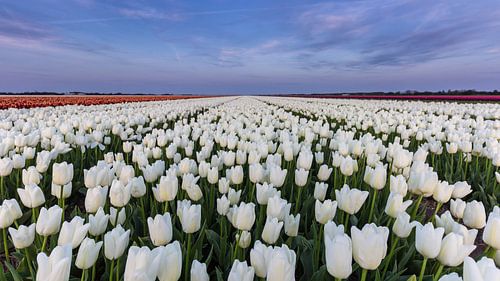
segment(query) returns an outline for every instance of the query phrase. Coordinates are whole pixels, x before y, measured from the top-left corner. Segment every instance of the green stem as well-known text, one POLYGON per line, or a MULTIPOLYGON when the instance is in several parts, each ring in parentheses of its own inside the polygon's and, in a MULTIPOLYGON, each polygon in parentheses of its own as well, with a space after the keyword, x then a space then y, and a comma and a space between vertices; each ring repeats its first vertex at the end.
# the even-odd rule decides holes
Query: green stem
POLYGON ((32 280, 35 280, 35 276, 34 271, 32 266, 33 266, 30 254, 28 250, 28 248, 24 248, 28 266, 31 276, 32 280))
POLYGON ((114 225, 116 228, 120 212, 122 207, 120 207, 116 209, 116 211, 117 209, 115 218, 114 223, 114 225))
POLYGON ((96 263, 94 263, 94 265, 92 267, 92 274, 91 281, 94 281, 95 280, 96 268, 96 263))
POLYGON ((119 277, 120 273, 119 275, 120 271, 120 258, 117 259, 116 274, 116 281, 119 281, 120 279, 119 277))
POLYGON ((390 251, 385 262, 385 264, 383 270, 382 277, 384 277, 389 265, 394 254, 395 249, 399 241, 399 237, 396 237, 392 242, 390 251))
POLYGON ((61 219, 62 217, 62 222, 64 222, 65 218, 65 200, 63 196, 64 186, 65 185, 61 185, 60 188, 60 198, 61 202, 62 214, 61 219))
POLYGON ((360 281, 366 281, 367 274, 368 270, 366 269, 362 269, 362 272, 360 281))
POLYGON ((238 232, 238 239, 236 241, 235 246, 233 252, 232 259, 233 261, 236 257, 237 252, 239 247, 239 242, 241 237, 241 233, 242 233, 239 229, 238 232))
POLYGON ((315 262, 314 267, 316 271, 319 267, 320 260, 321 254, 321 242, 323 238, 323 234, 324 226, 323 224, 320 224, 320 228, 319 235, 317 240, 317 244, 315 253, 315 257, 314 262, 315 262))
POLYGON ((435 218, 438 213, 438 212, 442 206, 442 203, 440 202, 438 202, 435 210, 433 215, 430 220, 430 221, 434 222, 435 218))
POLYGON ((48 240, 48 236, 44 236, 42 244, 41 251, 39 252, 44 252, 45 250, 46 245, 48 240))
POLYGON ((424 258, 421 269, 419 276, 419 277, 418 281, 422 281, 423 279, 423 278, 425 271, 428 258, 424 257, 424 258))
POLYGON ((413 220, 417 214, 418 210, 419 207, 423 199, 423 195, 419 195, 419 196, 415 205, 412 211, 411 218, 411 220, 413 220))
POLYGON ((164 214, 168 212, 169 208, 169 201, 165 201, 164 206, 164 214))
POLYGON ((81 281, 84 281, 85 280, 85 276, 86 270, 82 270, 82 272, 81 281))
POLYGON ((112 260, 110 270, 109 281, 113 281, 114 265, 115 260, 112 260))
POLYGON ((435 281, 439 280, 440 277, 443 269, 444 267, 444 265, 442 264, 440 264, 436 273, 434 276, 433 281, 435 281))
POLYGON ((2 175, 0 178, 0 195, 2 200, 6 198, 5 194, 4 193, 4 178, 2 175))
POLYGON ((189 261, 191 246, 192 235, 193 234, 189 233, 186 235, 188 236, 187 241, 187 249, 185 257, 185 262, 184 271, 185 269, 184 276, 184 280, 189 280, 188 274, 189 272, 189 261))
POLYGON ((3 235, 4 251, 6 259, 6 261, 10 263, 10 259, 8 246, 7 239, 8 239, 6 229, 5 227, 3 230, 2 228, 3 235))
POLYGON ((346 232, 347 231, 349 222, 350 214, 347 212, 345 212, 344 224, 344 228, 346 232))
POLYGON ((295 213, 299 213, 298 212, 300 208, 300 203, 301 195, 303 187, 298 187, 298 191, 297 196, 295 207, 295 213))
POLYGON ((371 203, 370 211, 368 221, 368 223, 370 223, 372 219, 375 205, 375 203, 378 191, 377 189, 374 189, 374 191, 371 203))

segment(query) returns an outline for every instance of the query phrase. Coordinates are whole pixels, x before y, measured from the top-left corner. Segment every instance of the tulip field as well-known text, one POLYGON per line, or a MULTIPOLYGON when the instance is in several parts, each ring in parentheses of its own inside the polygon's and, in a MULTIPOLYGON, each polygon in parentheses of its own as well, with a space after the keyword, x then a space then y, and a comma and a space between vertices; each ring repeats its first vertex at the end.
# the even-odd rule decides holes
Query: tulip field
POLYGON ((69 280, 132 281, 220 280, 237 281, 263 280, 276 281, 340 280, 411 281, 500 281, 500 103, 495 103, 272 97, 215 97, 169 100, 119 100, 112 104, 65 104, 53 107, 18 106, 0 110, 0 261, 0 280, 65 281, 69 280))

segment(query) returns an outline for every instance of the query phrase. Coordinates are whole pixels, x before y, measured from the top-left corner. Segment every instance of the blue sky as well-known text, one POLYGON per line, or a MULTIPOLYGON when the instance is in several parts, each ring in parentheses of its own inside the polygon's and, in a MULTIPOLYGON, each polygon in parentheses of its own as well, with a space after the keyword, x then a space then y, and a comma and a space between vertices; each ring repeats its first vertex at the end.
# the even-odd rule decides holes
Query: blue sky
POLYGON ((496 0, 431 0, 257 1, 214 0, 198 1, 158 0, 154 1, 40 0, 0 0, 0 91, 75 91, 177 93, 216 94, 301 93, 316 92, 465 89, 471 88, 488 90, 500 88, 500 1, 496 0))

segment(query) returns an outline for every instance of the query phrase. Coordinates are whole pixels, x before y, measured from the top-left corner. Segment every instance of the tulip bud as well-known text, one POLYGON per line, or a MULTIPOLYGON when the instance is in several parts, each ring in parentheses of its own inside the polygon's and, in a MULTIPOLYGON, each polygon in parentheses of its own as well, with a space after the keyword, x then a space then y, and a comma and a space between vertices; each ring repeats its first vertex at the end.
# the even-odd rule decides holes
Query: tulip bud
POLYGON ((465 225, 471 228, 479 229, 483 228, 486 224, 486 215, 483 203, 475 200, 472 201, 467 203, 464 211, 463 222, 465 225))
POLYGON ((275 247, 270 254, 268 267, 267 274, 267 280, 271 281, 288 280, 294 280, 295 278, 296 256, 295 252, 287 247, 287 245, 283 245, 282 247, 275 247))
POLYGON ((166 245, 171 241, 172 237, 172 229, 171 218, 169 213, 165 213, 164 215, 157 214, 154 218, 149 217, 147 220, 150 237, 153 245, 158 246, 166 245))
POLYGON ((240 230, 250 231, 255 221, 255 203, 247 203, 241 202, 239 206, 235 205, 232 209, 232 215, 230 219, 232 226, 240 230))
POLYGON ((125 231, 119 224, 118 226, 104 235, 104 252, 107 259, 112 260, 117 259, 122 256, 126 248, 128 247, 129 241, 130 230, 125 231))
POLYGON ((391 175, 390 178, 390 192, 394 193, 398 193, 402 195, 404 198, 406 195, 408 190, 408 186, 406 182, 406 180, 403 175, 399 175, 395 176, 391 175))
POLYGON ((21 225, 20 225, 18 229, 13 228, 9 228, 8 230, 15 248, 18 249, 23 249, 29 247, 33 244, 35 237, 35 223, 34 223, 29 226, 21 225))
POLYGON ((437 281, 463 281, 463 279, 456 273, 452 273, 444 275, 437 281))
POLYGON ((112 207, 110 207, 110 209, 109 220, 112 226, 123 225, 126 219, 126 213, 125 208, 122 208, 118 213, 118 210, 112 207))
POLYGON ((304 187, 307 183, 307 179, 309 175, 309 170, 300 169, 296 169, 298 170, 295 170, 295 185, 297 185, 299 187, 304 187))
POLYGON ((0 177, 5 177, 10 175, 11 174, 14 167, 13 165, 13 161, 9 158, 1 158, 0 161, 0 177))
POLYGON ((345 176, 351 176, 353 173, 355 168, 355 164, 357 167, 357 162, 354 160, 349 156, 346 156, 348 157, 342 159, 340 166, 341 173, 345 176))
POLYGON ((109 219, 109 215, 104 213, 104 209, 100 207, 95 214, 96 215, 90 214, 89 217, 89 233, 94 236, 98 236, 105 232, 106 229, 108 224, 109 219))
POLYGON ((500 250, 500 234, 499 236, 500 230, 500 207, 496 206, 495 206, 492 212, 489 214, 486 226, 485 227, 483 233, 483 241, 490 246, 498 250, 500 250))
POLYGON ((391 217, 396 218, 400 213, 405 212, 408 207, 412 204, 412 200, 408 200, 403 202, 403 197, 401 194, 395 193, 390 193, 387 202, 385 209, 385 213, 391 217))
POLYGON ((219 176, 217 167, 213 167, 209 169, 207 175, 207 179, 210 184, 216 184, 219 180, 219 176))
POLYGON ((454 186, 452 194, 452 197, 456 199, 461 199, 463 198, 472 192, 472 187, 467 182, 461 181, 463 182, 457 182, 452 186, 454 186))
POLYGON ((403 212, 398 215, 392 228, 394 234, 400 238, 407 238, 410 234, 414 226, 415 227, 416 226, 416 222, 411 222, 410 224, 410 216, 405 212, 403 212))
POLYGON ((377 190, 380 190, 384 188, 386 182, 387 174, 387 167, 385 166, 379 165, 374 169, 368 166, 366 168, 364 177, 364 181, 368 184, 373 188, 377 190))
POLYGON ((442 214, 440 215, 442 216, 435 215, 436 225, 437 227, 441 227, 445 229, 445 234, 447 234, 453 231, 454 226, 457 222, 453 219, 450 212, 448 211, 447 211, 442 214))
POLYGON ((328 167, 328 165, 324 164, 322 165, 321 165, 318 171, 318 176, 317 174, 318 180, 323 181, 327 181, 329 178, 333 170, 333 169, 328 167))
POLYGON ((221 198, 219 198, 216 200, 217 204, 217 211, 219 215, 224 216, 226 215, 228 211, 230 206, 230 202, 224 194, 221 198))
POLYGON ((177 214, 181 222, 182 228, 185 233, 194 233, 200 229, 201 217, 201 205, 191 205, 191 202, 187 200, 178 201, 177 206, 177 214))
POLYGON ((138 176, 140 177, 134 177, 129 180, 129 182, 131 186, 131 196, 135 198, 139 198, 145 195, 146 193, 146 187, 145 182, 143 176, 138 176))
POLYGON ((152 188, 155 199, 159 202, 163 202, 175 200, 178 190, 178 180, 176 176, 172 175, 168 174, 170 175, 160 177, 160 180, 159 184, 157 184, 156 188, 152 188))
POLYGON ((3 210, 6 211, 9 217, 14 221, 21 218, 23 215, 23 213, 16 199, 12 198, 14 199, 5 199, 2 204, 2 205, 5 209, 3 210))
POLYGON ((294 218, 294 216, 290 214, 291 215, 286 216, 284 221, 285 225, 285 233, 290 237, 294 237, 298 235, 298 231, 300 222, 300 214, 297 214, 294 218))
POLYGON ((35 184, 33 185, 38 185, 42 176, 40 174, 34 166, 30 166, 32 167, 28 167, 28 169, 23 169, 22 172, 22 181, 24 185, 35 184))
POLYGON ((70 182, 67 184, 62 186, 54 183, 51 184, 51 195, 52 195, 59 199, 64 198, 68 198, 71 196, 72 188, 72 182, 70 182))
POLYGON ((262 205, 266 205, 268 204, 268 200, 276 195, 281 196, 281 192, 274 188, 272 184, 268 184, 266 183, 261 184, 257 183, 256 186, 256 195, 258 204, 262 205))
POLYGON ((323 200, 325 199, 328 187, 328 184, 320 182, 316 182, 315 184, 314 193, 314 198, 321 201, 325 201, 323 200))
POLYGON ((434 190, 433 197, 434 200, 440 203, 447 203, 451 198, 453 191, 454 187, 453 185, 449 185, 447 181, 441 181, 434 190))
POLYGON ((35 208, 40 206, 45 203, 45 198, 43 192, 39 186, 32 184, 28 184, 30 185, 26 185, 24 189, 20 188, 17 189, 18 194, 21 201, 24 206, 30 208, 35 208))
POLYGON ((265 171, 264 170, 261 164, 257 163, 249 166, 249 174, 250 180, 252 183, 256 183, 261 181, 263 179, 265 171))
POLYGON ((254 269, 245 262, 247 261, 240 262, 240 261, 236 259, 234 261, 229 274, 227 281, 253 281, 254 279, 254 269))
POLYGON ((219 193, 224 194, 228 193, 229 189, 229 181, 225 178, 220 178, 218 182, 218 189, 219 193))
POLYGON ((72 245, 72 249, 77 248, 86 236, 88 231, 90 227, 90 224, 84 224, 84 219, 80 217, 76 216, 70 222, 64 221, 61 228, 58 240, 58 245, 60 246, 68 244, 72 245))
POLYGON ((353 256, 355 261, 359 264, 361 268, 369 270, 375 270, 380 264, 382 260, 386 255, 387 251, 387 242, 389 233, 389 229, 386 227, 378 227, 372 223, 370 224, 365 224, 361 230, 354 226, 351 229, 353 256))
POLYGON ((262 238, 266 243, 270 244, 274 244, 277 240, 279 237, 281 230, 283 226, 283 222, 278 220, 277 218, 272 218, 268 217, 264 226, 262 233, 262 238))
POLYGON ((267 275, 268 264, 271 252, 274 250, 271 246, 267 247, 259 241, 256 241, 253 248, 250 252, 250 259, 252 267, 255 269, 255 273, 258 277, 265 278, 267 275))
POLYGON ((238 246, 243 249, 244 249, 248 248, 251 242, 251 233, 248 231, 242 231, 241 234, 237 233, 235 238, 238 243, 238 246))
POLYGON ((182 253, 180 245, 178 241, 175 241, 165 246, 161 246, 154 249, 153 252, 157 252, 161 258, 160 265, 169 265, 167 266, 160 266, 158 270, 158 279, 161 281, 179 280, 181 275, 182 267, 182 253))
POLYGON ((343 279, 347 279, 352 272, 352 242, 349 236, 345 234, 343 225, 336 226, 335 223, 330 221, 325 226, 324 242, 325 244, 325 257, 327 270, 329 274, 336 278, 343 279))
POLYGON ((476 262, 470 257, 466 257, 464 261, 463 272, 463 281, 483 281, 498 280, 500 276, 500 269, 496 268, 494 261, 490 258, 484 257, 480 260, 476 262))
POLYGON ((73 177, 73 164, 69 164, 65 162, 61 162, 63 163, 54 163, 53 167, 52 168, 52 182, 57 185, 62 186, 66 185, 72 181, 73 177))
MULTIPOLYGON (((203 196, 201 189, 198 184, 192 184, 186 188, 186 192, 190 200, 195 201, 195 202, 200 200, 203 196)), ((241 194, 241 189, 240 192, 241 194)))
POLYGON ((417 250, 420 254, 426 258, 433 259, 437 257, 441 248, 441 243, 444 232, 444 228, 439 227, 435 229, 431 223, 427 223, 424 227, 418 222, 416 229, 416 241, 415 246, 417 250))
POLYGON ((466 202, 461 200, 462 199, 451 199, 450 204, 450 209, 451 213, 455 218, 462 219, 463 217, 466 206, 466 202))
POLYGON ((44 253, 39 253, 37 257, 38 269, 36 276, 37 281, 45 280, 58 281, 65 281, 69 280, 72 261, 72 249, 70 244, 62 246, 58 246, 54 248, 49 257, 44 253))
POLYGON ((155 281, 157 276, 158 271, 160 267, 161 260, 161 256, 157 250, 152 251, 146 246, 140 248, 136 246, 130 247, 127 255, 127 259, 125 267, 124 277, 124 281, 134 281, 139 280, 148 281, 155 281))
POLYGON ((82 242, 79 248, 75 263, 76 267, 83 270, 89 269, 91 267, 95 264, 99 255, 100 250, 103 244, 103 240, 96 243, 93 239, 85 238, 82 242))
POLYGON ((59 232, 61 223, 62 209, 57 205, 55 205, 47 210, 44 206, 40 209, 40 213, 36 225, 36 231, 39 235, 44 236, 49 236, 59 232))
POLYGON ((287 171, 288 170, 284 169, 282 170, 279 166, 273 165, 270 168, 269 174, 269 178, 272 185, 278 188, 281 187, 284 183, 286 177, 287 171))
POLYGON ((110 199, 110 203, 115 207, 123 207, 128 204, 129 201, 131 197, 131 186, 130 184, 124 185, 118 180, 114 179, 111 185, 111 186, 109 194, 110 199))
POLYGON ((353 188, 354 189, 350 189, 348 185, 344 184, 344 185, 340 190, 335 190, 336 200, 337 200, 339 209, 352 215, 358 212, 366 200, 369 194, 369 192, 353 188))
POLYGON ((242 183, 244 178, 244 174, 242 166, 238 165, 239 166, 235 166, 231 167, 230 172, 230 179, 233 184, 237 185, 242 183))
POLYGON ((328 199, 323 202, 316 200, 315 205, 315 217, 316 221, 322 224, 325 224, 329 221, 333 220, 335 216, 337 205, 337 201, 332 201, 328 199))
POLYGON ((208 281, 211 279, 210 278, 207 272, 207 268, 205 263, 201 263, 197 260, 193 260, 190 271, 190 276, 191 274, 190 280, 193 281, 208 281))
POLYGON ((473 245, 468 245, 464 244, 463 236, 454 233, 450 233, 446 235, 442 241, 441 248, 439 254, 437 258, 439 262, 443 265, 447 266, 454 267, 458 266, 463 263, 464 259, 477 247, 473 245))
POLYGON ((98 186, 96 187, 87 189, 87 191, 85 199, 85 209, 87 213, 95 213, 100 208, 104 208, 106 202, 108 191, 108 187, 102 187, 98 186))

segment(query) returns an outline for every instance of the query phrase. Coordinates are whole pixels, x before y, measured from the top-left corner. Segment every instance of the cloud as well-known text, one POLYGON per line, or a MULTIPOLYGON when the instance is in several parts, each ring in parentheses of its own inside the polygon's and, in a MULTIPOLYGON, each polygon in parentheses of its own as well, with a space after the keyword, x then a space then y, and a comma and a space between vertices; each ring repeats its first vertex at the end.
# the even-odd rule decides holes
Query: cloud
POLYGON ((222 48, 218 51, 218 55, 214 56, 208 55, 208 58, 212 60, 212 63, 218 66, 233 67, 240 67, 252 62, 255 60, 271 54, 276 54, 281 48, 284 44, 284 40, 275 38, 263 42, 252 47, 242 48, 222 48))
POLYGON ((118 10, 119 14, 120 14, 126 17, 132 18, 145 19, 168 20, 169 21, 177 21, 182 19, 182 16, 178 14, 174 13, 163 12, 156 9, 151 8, 139 9, 121 8, 118 10))
POLYGON ((0 36, 14 40, 50 40, 53 36, 43 28, 27 21, 14 18, 5 15, 5 13, 0 13, 0 36))
POLYGON ((326 3, 310 9, 297 16, 296 23, 300 32, 296 34, 294 48, 301 53, 296 59, 302 69, 317 69, 368 70, 379 67, 420 64, 440 59, 472 55, 477 48, 485 48, 492 44, 498 43, 499 30, 500 24, 496 15, 472 4, 467 7, 452 2, 448 5, 441 3, 414 1, 360 1, 347 5, 326 3))

